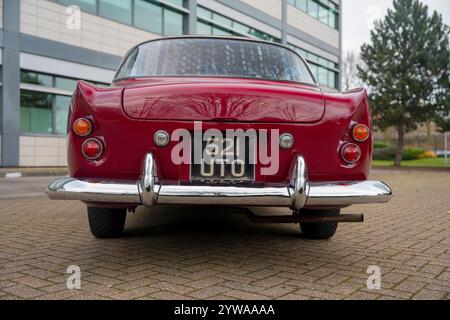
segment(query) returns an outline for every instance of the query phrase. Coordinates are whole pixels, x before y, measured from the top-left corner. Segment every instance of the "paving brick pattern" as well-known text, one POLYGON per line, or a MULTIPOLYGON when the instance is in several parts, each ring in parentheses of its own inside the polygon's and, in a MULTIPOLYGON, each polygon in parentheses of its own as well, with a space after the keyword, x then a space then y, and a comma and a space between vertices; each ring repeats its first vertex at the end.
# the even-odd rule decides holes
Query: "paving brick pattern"
POLYGON ((89 231, 84 205, 77 202, 51 202, 42 197, 0 200, 0 299, 436 299, 450 299, 450 174, 437 172, 414 172, 376 171, 373 177, 386 181, 393 186, 395 197, 388 205, 355 206, 344 211, 348 213, 366 213, 365 224, 341 224, 335 237, 329 241, 311 241, 302 239, 297 225, 253 225, 242 216, 224 209, 162 208, 155 210, 140 209, 128 217, 125 238, 109 240, 99 240, 92 237, 89 231), (367 277, 366 270, 369 265, 379 265, 382 271, 382 290, 369 290, 366 285, 367 277), (72 264, 81 267, 81 290, 68 290, 66 286, 66 268, 72 264))

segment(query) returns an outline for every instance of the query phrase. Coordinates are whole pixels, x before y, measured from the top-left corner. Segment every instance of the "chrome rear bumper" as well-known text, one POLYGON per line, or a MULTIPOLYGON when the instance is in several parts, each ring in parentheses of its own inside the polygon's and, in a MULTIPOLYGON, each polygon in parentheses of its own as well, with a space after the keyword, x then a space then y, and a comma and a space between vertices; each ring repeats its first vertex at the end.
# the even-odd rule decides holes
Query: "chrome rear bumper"
POLYGON ((298 210, 307 207, 331 206, 342 207, 356 204, 379 203, 388 202, 392 196, 392 191, 387 185, 379 181, 312 183, 307 181, 306 164, 302 156, 298 156, 293 167, 291 175, 292 179, 288 185, 279 187, 209 186, 177 185, 166 185, 159 183, 157 167, 152 154, 148 154, 145 159, 142 178, 136 183, 124 183, 108 181, 96 183, 69 178, 61 178, 50 184, 47 191, 47 195, 50 199, 59 200, 78 200, 90 203, 98 203, 152 206, 158 204, 202 205, 247 206, 287 207, 298 210))

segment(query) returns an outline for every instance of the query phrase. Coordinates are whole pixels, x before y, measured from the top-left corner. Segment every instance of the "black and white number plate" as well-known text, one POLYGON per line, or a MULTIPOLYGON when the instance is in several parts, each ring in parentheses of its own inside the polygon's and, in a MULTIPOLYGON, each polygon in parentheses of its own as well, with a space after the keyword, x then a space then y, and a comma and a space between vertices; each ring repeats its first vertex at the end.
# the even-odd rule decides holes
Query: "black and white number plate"
POLYGON ((255 168, 253 154, 255 148, 250 148, 250 139, 225 138, 218 140, 213 138, 209 141, 203 141, 200 159, 202 164, 195 163, 194 154, 194 147, 192 147, 191 181, 206 183, 210 182, 219 183, 249 183, 254 181, 255 177, 255 168), (239 152, 243 149, 239 147, 239 143, 245 143, 245 156, 240 156, 239 152), (211 159, 205 158, 205 154, 211 154, 211 159), (220 144, 222 148, 216 147, 220 144))

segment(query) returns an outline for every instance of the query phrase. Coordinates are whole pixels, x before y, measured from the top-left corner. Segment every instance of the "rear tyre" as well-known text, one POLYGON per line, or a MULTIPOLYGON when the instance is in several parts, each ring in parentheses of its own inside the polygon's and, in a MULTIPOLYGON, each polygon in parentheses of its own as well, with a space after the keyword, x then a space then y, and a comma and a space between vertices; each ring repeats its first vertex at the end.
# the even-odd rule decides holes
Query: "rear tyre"
MULTIPOLYGON (((320 240, 324 240, 332 238, 335 234, 338 226, 338 222, 324 222, 322 223, 300 223, 300 227, 304 237, 307 239, 320 240)), ((340 215, 340 209, 335 209, 331 210, 306 210, 299 212, 300 216, 319 216, 334 217, 340 215)))
POLYGON ((89 224, 91 232, 95 237, 100 238, 115 238, 120 236, 123 232, 126 218, 126 209, 113 209, 94 207, 87 207, 89 224))

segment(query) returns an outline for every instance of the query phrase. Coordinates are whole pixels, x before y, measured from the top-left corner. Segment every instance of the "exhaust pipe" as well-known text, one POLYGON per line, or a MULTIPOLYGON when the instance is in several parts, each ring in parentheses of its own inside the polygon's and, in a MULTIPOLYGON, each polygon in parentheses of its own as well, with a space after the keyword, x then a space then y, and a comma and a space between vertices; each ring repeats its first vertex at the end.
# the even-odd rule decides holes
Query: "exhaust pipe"
POLYGON ((268 224, 279 224, 316 223, 336 222, 343 223, 360 223, 364 222, 364 214, 343 214, 335 217, 331 216, 321 216, 309 215, 301 216, 303 215, 294 214, 286 216, 258 216, 249 210, 244 213, 253 223, 268 224))

